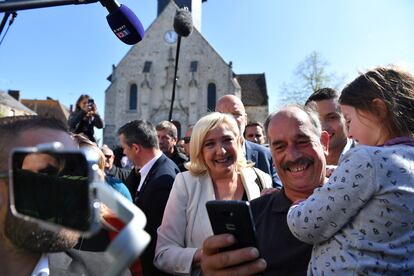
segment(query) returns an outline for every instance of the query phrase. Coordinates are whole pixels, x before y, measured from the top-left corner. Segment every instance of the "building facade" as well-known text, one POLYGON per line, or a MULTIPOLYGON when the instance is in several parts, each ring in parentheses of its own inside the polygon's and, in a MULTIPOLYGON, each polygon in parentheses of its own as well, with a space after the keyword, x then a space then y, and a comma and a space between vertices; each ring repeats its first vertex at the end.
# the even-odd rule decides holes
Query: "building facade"
MULTIPOLYGON (((168 120, 172 94, 177 43, 177 36, 173 30, 174 17, 178 7, 174 1, 160 1, 158 8, 159 14, 153 23, 147 28, 144 39, 139 43, 133 46, 117 66, 113 66, 112 74, 108 77, 110 84, 105 93, 105 128, 103 134, 103 142, 112 147, 118 144, 117 129, 129 121, 139 119, 146 119, 155 124, 163 120, 168 120)), ((172 119, 178 123, 181 133, 185 132, 188 126, 196 123, 199 118, 215 108, 216 100, 223 95, 232 94, 241 97, 243 102, 242 90, 237 78, 231 67, 231 63, 226 63, 223 59, 200 33, 201 25, 201 0, 187 0, 192 10, 193 22, 198 22, 189 37, 182 37, 178 68, 175 99, 173 108, 172 119)), ((266 101, 263 107, 267 111, 267 93, 265 90, 266 101)), ((180 5, 187 1, 178 1, 180 5)))

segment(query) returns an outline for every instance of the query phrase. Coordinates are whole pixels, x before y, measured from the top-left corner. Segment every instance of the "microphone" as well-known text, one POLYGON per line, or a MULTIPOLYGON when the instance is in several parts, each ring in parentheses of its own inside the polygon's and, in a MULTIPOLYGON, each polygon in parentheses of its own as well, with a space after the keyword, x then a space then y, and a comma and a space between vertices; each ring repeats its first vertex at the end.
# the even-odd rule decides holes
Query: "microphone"
POLYGON ((192 18, 191 14, 187 7, 182 8, 177 10, 174 18, 174 22, 173 26, 175 31, 178 35, 186 37, 190 35, 193 29, 192 18))
POLYGON ((192 18, 191 14, 187 7, 185 7, 177 10, 175 15, 174 20, 173 26, 175 31, 178 35, 176 54, 174 73, 173 85, 172 92, 170 108, 169 113, 169 121, 172 121, 172 115, 175 97, 175 94, 177 78, 178 65, 180 49, 181 41, 181 37, 186 37, 190 35, 193 29, 192 18))
POLYGON ((107 9, 109 13, 106 17, 109 25, 116 36, 123 42, 129 45, 133 45, 139 42, 143 39, 144 35, 144 29, 141 23, 137 17, 128 7, 124 5, 120 5, 116 0, 99 0, 102 5, 107 9))

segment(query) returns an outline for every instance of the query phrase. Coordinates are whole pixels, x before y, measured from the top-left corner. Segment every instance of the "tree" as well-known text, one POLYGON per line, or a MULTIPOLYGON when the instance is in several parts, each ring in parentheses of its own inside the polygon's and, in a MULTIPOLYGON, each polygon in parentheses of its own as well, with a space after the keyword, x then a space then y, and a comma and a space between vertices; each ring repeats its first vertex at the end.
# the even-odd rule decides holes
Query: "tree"
POLYGON ((294 72, 294 79, 288 83, 283 83, 280 90, 278 104, 279 102, 279 107, 288 104, 294 103, 303 104, 312 93, 317 90, 324 87, 329 87, 338 90, 342 83, 343 83, 344 77, 338 77, 336 73, 332 72, 328 72, 329 63, 322 57, 320 53, 313 51, 312 53, 305 57, 305 59, 299 63, 294 72))

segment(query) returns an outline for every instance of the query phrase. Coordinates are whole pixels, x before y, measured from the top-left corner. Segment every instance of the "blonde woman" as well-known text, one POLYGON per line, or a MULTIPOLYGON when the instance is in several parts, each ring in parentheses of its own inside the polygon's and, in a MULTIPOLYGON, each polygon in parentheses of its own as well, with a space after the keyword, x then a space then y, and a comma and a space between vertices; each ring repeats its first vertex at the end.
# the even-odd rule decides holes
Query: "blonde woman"
POLYGON ((158 236, 154 264, 160 269, 171 274, 194 275, 200 274, 199 264, 202 244, 205 238, 213 234, 205 206, 206 202, 210 200, 251 200, 260 196, 261 189, 272 187, 272 181, 269 175, 255 168, 247 162, 242 151, 241 140, 237 123, 231 115, 214 112, 198 120, 193 129, 190 142, 190 161, 187 165, 189 171, 177 175, 166 207, 161 225, 158 230, 158 236))

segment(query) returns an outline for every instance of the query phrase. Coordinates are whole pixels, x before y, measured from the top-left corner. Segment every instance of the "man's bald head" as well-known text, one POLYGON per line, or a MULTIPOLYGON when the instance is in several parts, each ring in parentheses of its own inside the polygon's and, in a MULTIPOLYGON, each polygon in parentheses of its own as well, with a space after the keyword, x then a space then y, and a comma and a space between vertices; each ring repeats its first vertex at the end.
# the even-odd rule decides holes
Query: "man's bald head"
POLYGON ((240 130, 240 135, 243 136, 247 122, 247 116, 244 105, 243 104, 241 100, 237 97, 233 95, 223 95, 217 102, 216 107, 216 111, 222 113, 226 113, 230 114, 236 119, 238 126, 240 130))

